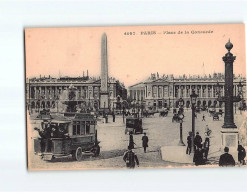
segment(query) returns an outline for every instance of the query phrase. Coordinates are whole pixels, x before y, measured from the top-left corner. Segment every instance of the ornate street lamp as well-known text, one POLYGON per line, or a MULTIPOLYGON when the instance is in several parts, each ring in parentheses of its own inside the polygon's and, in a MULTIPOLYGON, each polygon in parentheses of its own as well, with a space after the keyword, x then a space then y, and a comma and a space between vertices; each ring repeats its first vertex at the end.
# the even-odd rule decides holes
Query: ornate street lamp
POLYGON ((141 97, 141 117, 143 117, 143 106, 144 108, 143 101, 143 97, 141 97))
POLYGON ((56 98, 57 106, 57 114, 58 112, 58 102, 59 98, 57 94, 56 98))
POLYGON ((220 97, 220 93, 221 91, 219 82, 217 80, 217 84, 215 85, 216 91, 217 96, 220 97))
POLYGON ((124 119, 125 111, 125 106, 123 104, 122 109, 123 121, 123 123, 125 123, 124 119))
MULTIPOLYGON (((218 81, 217 82, 215 86, 217 98, 216 101, 217 104, 218 100, 220 105, 221 100, 222 102, 221 97, 221 87, 218 81)), ((215 104, 214 106, 216 106, 215 104)))
MULTIPOLYGON (((243 84, 241 82, 241 80, 237 86, 238 86, 238 92, 239 102, 241 102, 243 98, 242 99, 243 88, 243 84)), ((240 108, 240 114, 242 114, 242 108, 240 108)), ((236 111, 236 107, 235 105, 235 109, 236 111)), ((241 106, 241 103, 240 104, 241 106)))
POLYGON ((89 92, 89 111, 91 111, 91 104, 90 100, 91 92, 89 92))
POLYGON ((184 101, 181 97, 179 100, 180 111, 178 117, 179 117, 180 125, 180 139, 178 145, 181 146, 185 146, 184 141, 183 143, 182 129, 183 131, 182 126, 184 116, 182 110, 184 103, 184 101))
POLYGON ((190 96, 191 97, 192 113, 192 143, 191 148, 192 146, 191 150, 191 153, 194 153, 194 144, 195 128, 195 109, 196 101, 198 96, 195 92, 193 88, 192 93, 190 96))
POLYGON ((179 104, 180 109, 181 111, 184 106, 184 101, 182 97, 180 98, 178 104, 179 102, 179 104))
POLYGON ((136 101, 136 99, 133 99, 133 105, 132 103, 133 107, 133 111, 131 112, 135 113, 136 101))
POLYGON ((136 103, 137 107, 137 113, 139 119, 139 101, 136 103))
POLYGON ((242 97, 243 88, 243 84, 241 82, 241 80, 237 86, 238 86, 238 95, 241 99, 242 98, 241 95, 242 97))

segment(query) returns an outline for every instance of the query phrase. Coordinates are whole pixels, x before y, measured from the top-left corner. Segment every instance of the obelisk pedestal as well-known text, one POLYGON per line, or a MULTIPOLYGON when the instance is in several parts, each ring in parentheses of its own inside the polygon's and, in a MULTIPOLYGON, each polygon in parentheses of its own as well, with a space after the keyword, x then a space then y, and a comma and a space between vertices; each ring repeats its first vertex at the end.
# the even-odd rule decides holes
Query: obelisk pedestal
POLYGON ((107 37, 105 33, 102 35, 101 42, 101 80, 100 97, 100 112, 107 113, 109 112, 109 99, 108 82, 108 64, 107 47, 107 37))

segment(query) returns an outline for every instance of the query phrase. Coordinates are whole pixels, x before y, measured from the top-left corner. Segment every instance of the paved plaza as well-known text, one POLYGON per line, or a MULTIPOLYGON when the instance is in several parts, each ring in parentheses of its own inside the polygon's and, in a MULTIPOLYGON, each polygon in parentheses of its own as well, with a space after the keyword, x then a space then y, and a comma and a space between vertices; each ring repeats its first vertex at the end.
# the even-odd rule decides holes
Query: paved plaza
MULTIPOLYGON (((109 116, 109 123, 103 123, 103 119, 99 118, 97 126, 98 134, 98 138, 100 142, 101 152, 100 157, 93 157, 88 154, 84 154, 83 160, 79 162, 71 160, 71 157, 56 158, 54 162, 42 161, 39 156, 35 155, 33 151, 30 152, 31 162, 33 168, 42 169, 55 169, 59 166, 59 169, 97 169, 101 168, 104 169, 125 168, 125 163, 122 158, 124 153, 126 150, 129 143, 129 135, 125 135, 125 125, 122 116, 118 115, 116 118, 116 123, 112 122, 112 117, 109 116)), ((134 135, 135 148, 134 150, 138 157, 140 162, 140 168, 163 167, 181 167, 185 165, 192 167, 193 163, 185 163, 171 162, 162 160, 160 149, 164 146, 178 146, 179 138, 179 123, 175 122, 172 122, 172 113, 170 111, 167 117, 160 117, 158 113, 148 118, 143 118, 143 128, 149 138, 149 146, 146 153, 143 152, 141 137, 142 138, 143 134, 134 135)), ((214 121, 206 111, 197 114, 195 125, 196 132, 199 132, 204 142, 205 138, 204 131, 207 124, 212 131, 210 147, 208 159, 209 159, 208 164, 215 164, 217 165, 220 153, 221 137, 220 131, 224 119, 222 115, 219 121, 214 121), (202 121, 203 114, 206 116, 205 121, 202 121)), ((183 140, 186 145, 188 133, 191 129, 192 114, 190 109, 185 111, 185 117, 183 123, 183 140)), ((235 116, 235 123, 239 128, 243 122, 245 113, 240 114, 239 111, 235 116)), ((180 146, 182 151, 186 152, 186 146, 180 146)), ((174 157, 180 153, 173 153, 174 157)))

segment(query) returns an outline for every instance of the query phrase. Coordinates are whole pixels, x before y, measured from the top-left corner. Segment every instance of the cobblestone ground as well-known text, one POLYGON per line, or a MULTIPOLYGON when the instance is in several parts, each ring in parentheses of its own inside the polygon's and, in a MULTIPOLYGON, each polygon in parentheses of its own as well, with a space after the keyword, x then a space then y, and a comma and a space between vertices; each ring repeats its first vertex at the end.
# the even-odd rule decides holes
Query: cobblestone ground
MULTIPOLYGON (((112 121, 111 115, 109 118, 109 123, 105 124, 100 120, 97 125, 98 133, 98 138, 100 142, 101 152, 100 156, 95 158, 85 154, 83 160, 79 162, 75 161, 72 161, 71 157, 56 158, 54 162, 49 162, 41 160, 39 156, 34 155, 33 150, 29 153, 31 161, 30 162, 32 169, 39 169, 43 170, 48 169, 117 169, 125 168, 125 164, 122 157, 128 145, 129 135, 124 134, 125 128, 125 124, 124 124, 121 116, 117 116, 115 124, 112 121)), ((172 114, 170 111, 167 117, 159 117, 159 113, 149 118, 143 118, 143 128, 149 138, 149 146, 146 154, 143 151, 141 138, 144 135, 140 134, 134 135, 135 148, 134 150, 138 157, 140 162, 140 168, 149 168, 154 167, 158 168, 165 167, 181 167, 185 164, 167 162, 163 161, 160 154, 160 146, 166 146, 177 145, 179 141, 179 123, 172 123, 172 114)), ((208 164, 218 164, 219 155, 214 155, 219 152, 221 138, 220 135, 220 130, 224 120, 221 116, 219 121, 214 121, 207 112, 198 113, 194 128, 201 134, 203 141, 205 138, 204 134, 206 123, 212 131, 211 145, 209 153, 209 160, 208 164), (206 117, 206 121, 202 121, 202 117, 203 113, 206 117)), ((183 140, 185 144, 188 133, 191 129, 191 110, 185 111, 185 116, 183 124, 183 140)), ((244 115, 237 114, 235 117, 235 122, 237 126, 240 126, 242 121, 243 121, 244 115)), ((186 151, 186 146, 183 147, 186 151)), ((31 144, 32 140, 30 140, 31 144)))

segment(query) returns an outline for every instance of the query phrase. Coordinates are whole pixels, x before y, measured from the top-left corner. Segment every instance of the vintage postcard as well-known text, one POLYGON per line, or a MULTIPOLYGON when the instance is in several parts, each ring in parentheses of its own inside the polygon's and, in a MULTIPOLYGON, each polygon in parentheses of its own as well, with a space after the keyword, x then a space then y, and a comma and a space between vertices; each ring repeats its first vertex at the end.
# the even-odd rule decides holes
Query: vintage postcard
POLYGON ((215 25, 181 25, 159 26, 125 26, 103 27, 33 28, 25 28, 26 98, 27 142, 28 170, 116 169, 124 169, 204 167, 245 166, 247 126, 246 119, 246 79, 245 24, 217 24, 215 25))

